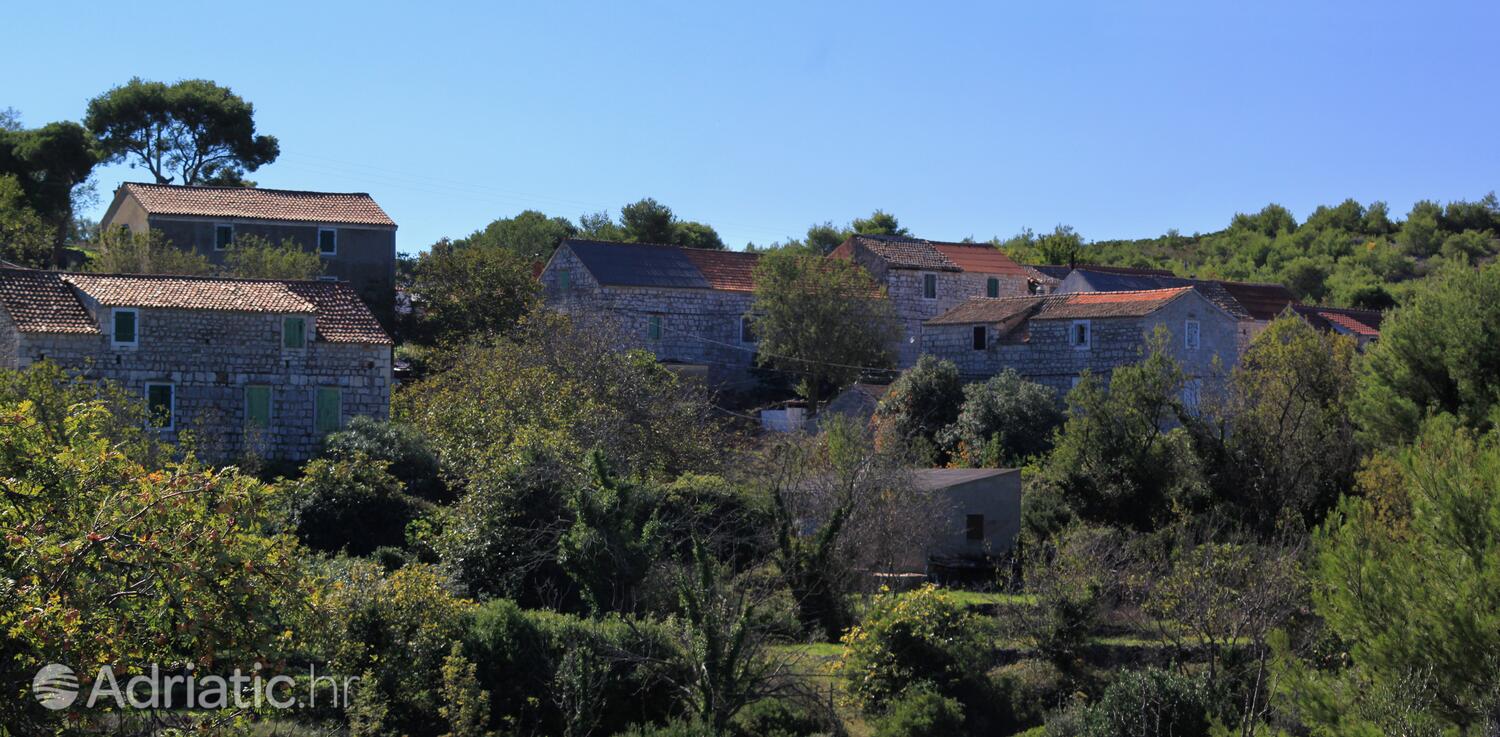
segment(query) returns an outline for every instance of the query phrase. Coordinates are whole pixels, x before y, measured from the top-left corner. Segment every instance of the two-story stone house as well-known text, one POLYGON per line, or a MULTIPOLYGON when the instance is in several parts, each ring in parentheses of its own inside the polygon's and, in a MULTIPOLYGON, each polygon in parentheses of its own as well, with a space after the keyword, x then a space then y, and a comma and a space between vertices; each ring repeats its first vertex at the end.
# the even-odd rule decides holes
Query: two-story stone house
POLYGON ((221 187, 126 183, 119 187, 100 224, 104 228, 126 227, 135 234, 155 230, 176 247, 195 250, 218 265, 234 247, 235 240, 251 234, 277 244, 289 240, 321 255, 325 278, 349 283, 378 315, 389 315, 394 303, 397 225, 368 194, 311 192, 237 187, 221 187))
POLYGON ((387 418, 391 388, 391 339, 349 285, 334 282, 255 280, 173 276, 120 276, 0 268, 0 368, 19 368, 48 360, 92 380, 108 380, 143 398, 149 423, 173 442, 190 429, 199 449, 212 456, 233 457, 247 450, 268 458, 304 459, 314 454, 323 436, 356 415, 387 418))
POLYGON ((749 372, 755 362, 756 342, 750 319, 757 254, 648 244, 569 239, 559 245, 539 276, 544 301, 550 308, 589 319, 608 321, 621 349, 641 348, 688 373, 703 375, 712 386, 745 388, 754 381, 749 372))
POLYGON ((832 258, 852 259, 867 269, 877 282, 885 287, 893 309, 901 325, 902 334, 895 349, 898 368, 904 369, 914 365, 921 353, 920 339, 923 323, 948 311, 971 297, 992 298, 1025 295, 1031 292, 1030 274, 998 249, 988 245, 931 241, 912 237, 879 235, 853 235, 828 255, 832 258))
POLYGON ((1055 294, 994 299, 973 298, 924 324, 922 351, 953 362, 966 380, 983 380, 1010 368, 1030 380, 1067 393, 1085 370, 1107 379, 1115 368, 1140 361, 1150 336, 1162 325, 1170 335, 1169 348, 1192 380, 1189 393, 1195 396, 1203 381, 1218 377, 1239 359, 1238 333, 1239 318, 1191 286, 1146 291, 1055 294))
POLYGON ((1253 338, 1296 301, 1293 293, 1284 286, 1278 284, 1192 279, 1150 270, 1114 269, 1089 266, 1073 268, 1051 292, 1059 294, 1093 292, 1143 291, 1188 286, 1198 289, 1203 295, 1237 317, 1239 349, 1243 352, 1253 338))

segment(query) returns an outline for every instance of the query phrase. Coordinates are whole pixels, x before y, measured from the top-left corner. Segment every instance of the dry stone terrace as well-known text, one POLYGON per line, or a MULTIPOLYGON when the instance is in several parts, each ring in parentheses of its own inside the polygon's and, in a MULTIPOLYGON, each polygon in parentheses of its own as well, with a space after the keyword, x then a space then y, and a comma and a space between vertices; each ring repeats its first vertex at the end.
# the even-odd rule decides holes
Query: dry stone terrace
POLYGON ((249 451, 268 458, 300 460, 314 455, 323 436, 358 415, 388 418, 391 386, 391 340, 349 285, 339 283, 185 277, 76 274, 4 268, 0 270, 0 367, 19 368, 49 360, 88 378, 114 382, 142 398, 164 437, 176 441, 190 430, 200 451, 211 457, 231 458, 249 451))

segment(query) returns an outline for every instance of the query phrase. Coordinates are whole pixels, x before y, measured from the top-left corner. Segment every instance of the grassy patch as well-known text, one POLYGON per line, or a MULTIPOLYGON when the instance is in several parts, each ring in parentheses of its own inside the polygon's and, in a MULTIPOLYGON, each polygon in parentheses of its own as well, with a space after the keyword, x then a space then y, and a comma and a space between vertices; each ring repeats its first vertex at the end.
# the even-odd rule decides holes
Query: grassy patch
POLYGON ((960 605, 968 607, 989 606, 1033 606, 1038 601, 1034 595, 1002 592, 985 592, 951 589, 945 589, 941 591, 944 597, 960 605))

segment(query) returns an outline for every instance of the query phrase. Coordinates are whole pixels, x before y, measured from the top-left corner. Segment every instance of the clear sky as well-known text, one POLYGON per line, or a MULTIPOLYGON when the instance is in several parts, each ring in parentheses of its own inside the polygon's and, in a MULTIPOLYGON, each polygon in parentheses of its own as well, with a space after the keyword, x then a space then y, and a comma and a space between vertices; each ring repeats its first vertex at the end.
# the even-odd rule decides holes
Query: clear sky
MULTIPOLYGON (((614 3, 267 2, 20 3, 7 6, 0 107, 16 107, 28 125, 82 117, 87 99, 134 76, 167 81, 201 76, 226 85, 255 104, 260 131, 280 138, 282 157, 250 176, 266 187, 370 192, 400 225, 398 247, 409 252, 529 208, 570 218, 653 196, 685 218, 710 223, 734 248, 799 235, 815 220, 841 223, 884 207, 919 235, 935 239, 984 238, 1069 223, 1090 240, 1216 230, 1236 213, 1280 201, 1301 218, 1319 203, 1384 200, 1400 215, 1417 199, 1475 199, 1500 186, 1500 2, 1145 2, 833 3, 614 3)), ((114 166, 96 174, 104 201, 121 181, 145 179, 143 171, 114 166)))

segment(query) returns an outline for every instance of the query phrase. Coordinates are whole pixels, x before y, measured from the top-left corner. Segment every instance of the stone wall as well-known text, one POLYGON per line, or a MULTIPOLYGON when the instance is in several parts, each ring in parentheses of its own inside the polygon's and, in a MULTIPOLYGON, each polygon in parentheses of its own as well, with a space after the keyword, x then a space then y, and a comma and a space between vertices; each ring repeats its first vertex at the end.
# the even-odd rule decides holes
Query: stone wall
POLYGON ((1143 358, 1148 338, 1160 324, 1171 334, 1167 345, 1190 378, 1213 382, 1238 360, 1238 323, 1229 315, 1192 292, 1146 317, 1090 318, 1090 343, 1086 350, 1069 344, 1069 335, 1074 319, 1032 319, 1002 342, 993 325, 986 326, 986 350, 974 350, 972 325, 925 325, 922 342, 922 351, 954 362, 965 380, 984 380, 1011 367, 1026 378, 1066 393, 1085 369, 1107 380, 1114 368, 1139 362, 1143 358), (1199 321, 1200 339, 1197 350, 1187 350, 1182 334, 1187 320, 1199 321))
MULTIPOLYGON (((174 442, 190 429, 199 450, 214 459, 232 458, 249 449, 267 458, 305 459, 315 454, 322 439, 314 430, 314 398, 318 387, 338 387, 341 391, 341 424, 358 415, 387 419, 391 387, 391 350, 389 346, 316 341, 316 319, 308 314, 307 345, 302 349, 283 349, 281 331, 284 314, 140 308, 137 347, 111 345, 112 310, 83 300, 100 322, 105 334, 20 334, 4 359, 16 368, 47 359, 92 379, 110 380, 143 397, 147 383, 168 383, 175 386, 174 429, 162 434, 174 442), (268 430, 245 431, 245 386, 262 384, 271 388, 271 418, 268 430)), ((8 345, 4 330, 0 329, 0 348, 8 345)))
POLYGON ((748 389, 755 381, 749 371, 754 365, 756 343, 742 341, 741 318, 750 314, 753 297, 751 292, 600 285, 567 247, 559 248, 540 277, 544 302, 550 307, 566 313, 598 320, 615 333, 620 349, 642 348, 651 352, 662 362, 706 365, 709 384, 725 388, 748 389), (660 319, 660 337, 651 338, 651 317, 660 319), (564 270, 568 274, 566 288, 560 283, 564 270))

